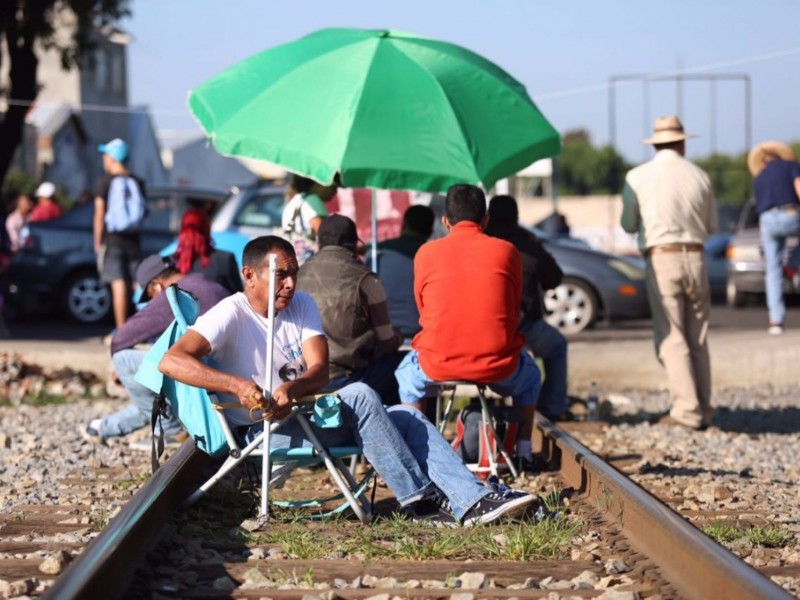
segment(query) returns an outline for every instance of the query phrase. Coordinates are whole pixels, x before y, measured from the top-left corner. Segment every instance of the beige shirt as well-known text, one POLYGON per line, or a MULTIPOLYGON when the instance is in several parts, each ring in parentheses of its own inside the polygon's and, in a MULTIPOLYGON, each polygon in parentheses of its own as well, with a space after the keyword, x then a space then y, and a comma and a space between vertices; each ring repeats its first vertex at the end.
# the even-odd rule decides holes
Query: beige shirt
POLYGON ((708 236, 719 227, 715 200, 709 177, 704 171, 671 149, 664 149, 657 152, 652 160, 636 167, 628 172, 623 192, 623 210, 621 218, 621 226, 627 233, 639 233, 639 246, 643 251, 651 247, 680 243, 703 244, 708 236))

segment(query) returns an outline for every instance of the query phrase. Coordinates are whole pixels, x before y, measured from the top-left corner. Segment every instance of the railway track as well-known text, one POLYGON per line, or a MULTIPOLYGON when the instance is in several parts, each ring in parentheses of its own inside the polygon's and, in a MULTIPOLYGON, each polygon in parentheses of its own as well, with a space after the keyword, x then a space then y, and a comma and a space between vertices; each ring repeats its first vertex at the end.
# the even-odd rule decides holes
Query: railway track
MULTIPOLYGON (((594 556, 579 553, 572 560, 520 561, 494 560, 463 562, 436 560, 320 560, 294 560, 255 539, 186 541, 187 531, 213 521, 235 530, 248 514, 204 501, 198 508, 174 518, 178 505, 210 466, 210 460, 188 443, 132 495, 132 489, 119 489, 112 483, 122 477, 137 479, 140 475, 101 468, 90 480, 81 477, 64 481, 64 485, 93 485, 97 490, 96 503, 131 498, 87 546, 57 535, 99 529, 102 524, 84 506, 31 506, 22 513, 0 518, 0 580, 55 580, 53 585, 10 589, 17 594, 57 599, 170 597, 179 598, 297 598, 308 597, 367 598, 380 592, 418 598, 448 598, 459 584, 475 598, 546 597, 554 592, 569 597, 596 597, 607 591, 597 584, 601 579, 621 597, 700 598, 793 598, 787 592, 697 530, 687 521, 593 453, 564 430, 538 418, 534 441, 557 471, 548 475, 543 487, 558 485, 573 514, 589 529, 599 533, 594 556), (36 553, 62 559, 62 567, 50 566, 57 574, 75 553, 79 556, 59 575, 43 573, 41 559, 18 558, 36 553), (260 587, 254 571, 280 573, 286 585, 275 585, 275 577, 260 587), (586 586, 549 587, 560 582, 579 581, 583 576, 588 581, 586 586), (194 554, 169 535, 177 529, 183 532, 182 542, 194 548, 194 554), (341 587, 334 590, 312 589, 310 573, 314 582, 341 587), (416 587, 406 587, 411 579, 416 587)), ((347 521, 337 530, 320 525, 304 530, 313 536, 345 531, 351 536, 360 525, 347 521)))

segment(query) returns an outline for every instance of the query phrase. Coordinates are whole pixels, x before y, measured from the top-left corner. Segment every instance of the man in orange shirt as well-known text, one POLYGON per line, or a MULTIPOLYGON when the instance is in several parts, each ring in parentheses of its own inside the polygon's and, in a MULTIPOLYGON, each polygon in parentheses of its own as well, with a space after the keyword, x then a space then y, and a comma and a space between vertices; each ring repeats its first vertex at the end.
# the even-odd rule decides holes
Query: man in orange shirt
POLYGON ((488 222, 485 196, 482 190, 472 185, 457 184, 448 189, 442 221, 449 233, 446 237, 426 243, 419 249, 414 262, 414 291, 422 329, 413 339, 412 349, 395 372, 402 401, 422 410, 428 384, 433 381, 462 380, 486 384, 498 394, 511 397, 522 418, 517 444, 517 456, 524 462, 531 460, 531 439, 534 410, 541 386, 540 373, 533 359, 524 349, 525 339, 518 331, 522 299, 522 267, 520 253, 512 244, 482 233, 488 222))

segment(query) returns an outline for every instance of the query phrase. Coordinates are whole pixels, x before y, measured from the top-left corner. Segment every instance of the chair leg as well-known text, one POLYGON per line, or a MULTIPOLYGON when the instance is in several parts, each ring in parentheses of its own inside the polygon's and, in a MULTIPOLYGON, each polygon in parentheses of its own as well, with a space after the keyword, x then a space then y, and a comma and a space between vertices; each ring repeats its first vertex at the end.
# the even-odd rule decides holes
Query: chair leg
POLYGON ((312 444, 322 458, 329 472, 349 503, 351 508, 362 523, 368 523, 371 519, 371 512, 362 505, 359 499, 356 498, 352 490, 357 487, 357 483, 341 461, 335 462, 325 447, 321 444, 308 423, 306 419, 299 415, 297 416, 307 438, 312 444))
POLYGON ((478 390, 480 400, 483 425, 482 430, 482 435, 485 435, 485 441, 490 463, 490 471, 492 475, 499 476, 497 467, 496 454, 491 448, 489 442, 487 429, 490 429, 494 438, 497 450, 505 460, 514 479, 519 476, 518 472, 500 439, 497 434, 494 426, 494 422, 489 411, 488 400, 483 389, 479 387, 478 390))

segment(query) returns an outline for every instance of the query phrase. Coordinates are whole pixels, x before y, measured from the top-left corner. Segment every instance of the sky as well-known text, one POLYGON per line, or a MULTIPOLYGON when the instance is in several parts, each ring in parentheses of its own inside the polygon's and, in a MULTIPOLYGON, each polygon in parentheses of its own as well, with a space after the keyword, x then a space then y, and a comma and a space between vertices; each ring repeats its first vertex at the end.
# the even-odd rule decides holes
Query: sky
POLYGON ((561 133, 586 128, 596 146, 610 143, 632 163, 652 157, 652 149, 640 143, 650 133, 655 116, 679 113, 687 131, 699 136, 687 143, 689 157, 705 156, 713 151, 731 154, 747 151, 749 145, 768 139, 800 141, 800 3, 796 0, 527 0, 285 0, 131 0, 133 16, 120 23, 133 37, 128 56, 129 103, 149 106, 165 147, 202 135, 186 106, 188 91, 228 67, 256 53, 327 27, 396 29, 459 44, 490 59, 522 83, 543 114, 561 133), (614 80, 614 102, 610 101, 610 82, 614 80), (747 110, 747 80, 752 100, 747 110), (686 76, 680 84, 674 78, 679 74, 686 76))

